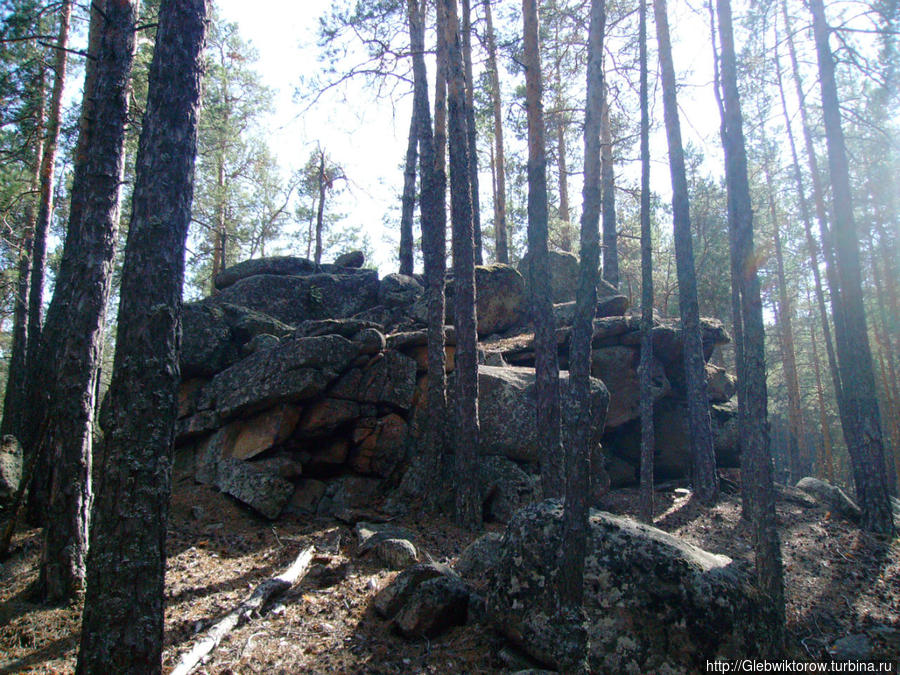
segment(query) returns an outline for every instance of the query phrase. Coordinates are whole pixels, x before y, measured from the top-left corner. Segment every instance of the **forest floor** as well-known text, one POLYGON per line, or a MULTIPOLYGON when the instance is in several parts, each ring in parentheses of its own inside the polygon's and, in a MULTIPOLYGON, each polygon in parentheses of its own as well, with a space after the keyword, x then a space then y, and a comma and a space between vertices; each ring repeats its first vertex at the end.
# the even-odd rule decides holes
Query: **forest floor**
MULTIPOLYGON (((317 558, 307 577, 278 599, 262 617, 233 631, 196 673, 502 673, 510 670, 499 655, 504 643, 493 632, 475 624, 454 629, 431 641, 407 641, 394 634, 370 607, 374 595, 397 573, 386 571, 374 558, 356 556, 356 538, 351 527, 333 520, 286 516, 273 523, 260 519, 218 492, 183 477, 175 483, 168 539, 168 553, 165 673, 192 644, 193 638, 243 600, 259 582, 283 571, 306 544, 316 545, 317 558)), ((866 535, 794 491, 783 491, 778 505, 785 569, 790 659, 827 661, 827 648, 843 636, 865 634, 873 646, 872 659, 896 661, 900 652, 900 538, 889 543, 866 535)), ((46 608, 31 601, 28 590, 37 577, 40 537, 38 530, 22 529, 15 535, 13 556, 0 567, 0 673, 68 673, 74 670, 79 628, 80 606, 46 608)), ((657 492, 657 526, 704 548, 747 562, 751 557, 750 527, 740 519, 740 496, 728 495, 715 508, 702 508, 691 501, 685 490, 672 489, 657 492)), ((444 520, 411 515, 394 522, 418 534, 417 544, 439 561, 452 562, 474 536, 444 520)), ((633 490, 617 490, 607 495, 604 509, 618 513, 635 514, 638 494, 633 490)))

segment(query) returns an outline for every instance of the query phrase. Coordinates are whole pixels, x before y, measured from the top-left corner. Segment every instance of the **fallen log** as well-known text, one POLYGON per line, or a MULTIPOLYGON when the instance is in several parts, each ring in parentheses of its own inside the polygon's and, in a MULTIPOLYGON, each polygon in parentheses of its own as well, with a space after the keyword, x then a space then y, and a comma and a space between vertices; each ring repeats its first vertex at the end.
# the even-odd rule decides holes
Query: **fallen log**
POLYGON ((288 569, 279 576, 268 579, 260 584, 248 598, 212 627, 202 639, 186 654, 181 659, 170 675, 188 675, 207 655, 213 651, 223 638, 227 634, 236 627, 252 619, 252 613, 258 610, 270 599, 283 593, 306 574, 313 559, 314 547, 310 546, 300 552, 288 569))

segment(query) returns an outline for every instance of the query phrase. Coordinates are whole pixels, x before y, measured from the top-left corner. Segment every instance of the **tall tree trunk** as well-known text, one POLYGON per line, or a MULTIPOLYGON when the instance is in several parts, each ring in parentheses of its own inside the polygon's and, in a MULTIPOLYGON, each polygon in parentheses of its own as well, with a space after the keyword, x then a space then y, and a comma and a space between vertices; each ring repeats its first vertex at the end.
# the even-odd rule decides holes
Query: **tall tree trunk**
POLYGON ((477 140, 477 132, 474 109, 474 86, 472 56, 472 36, 470 0, 462 0, 462 13, 461 44, 465 83, 465 113, 467 140, 468 173, 470 184, 470 195, 475 251, 475 260, 478 265, 483 264, 483 253, 480 214, 480 203, 478 169, 477 140))
POLYGON ((427 382, 427 409, 420 476, 413 488, 417 494, 433 494, 438 491, 428 489, 430 481, 441 474, 447 402, 446 393, 444 320, 445 316, 446 236, 445 178, 442 159, 438 165, 436 147, 437 137, 433 135, 425 64, 424 13, 419 8, 418 0, 406 0, 414 74, 414 102, 418 133, 420 178, 421 182, 420 213, 425 280, 425 294, 427 310, 427 349, 428 359, 427 382))
MULTIPOLYGON (((436 69, 434 115, 434 159, 435 165, 444 177, 442 189, 446 192, 447 110, 447 47, 443 27, 446 21, 445 8, 442 0, 435 0, 436 18, 436 69)), ((423 8, 422 14, 424 22, 425 12, 423 8)), ((446 193, 442 199, 446 202, 446 193)))
POLYGON ((456 520, 460 525, 471 528, 481 527, 482 517, 477 459, 479 429, 478 416, 478 382, 474 232, 467 138, 465 77, 461 48, 456 0, 443 0, 445 11, 444 31, 448 60, 448 105, 452 231, 453 255, 456 344, 455 434, 456 520))
MULTIPOLYGON (((34 474, 33 493, 39 493, 45 479, 49 490, 42 546, 39 587, 44 600, 55 601, 72 598, 83 587, 91 492, 91 448, 104 322, 116 244, 130 74, 134 51, 137 2, 107 4, 104 17, 95 12, 92 19, 102 21, 95 87, 84 96, 93 99, 96 117, 104 123, 92 125, 90 132, 90 152, 83 157, 82 182, 75 185, 84 192, 72 195, 80 204, 81 222, 70 221, 58 280, 48 311, 37 359, 39 389, 32 398, 34 421, 44 433, 36 439, 32 451, 37 453, 37 467, 47 466, 46 473, 34 474)), ((40 501, 31 506, 41 509, 40 501)))
POLYGON ((316 228, 315 255, 314 262, 317 267, 321 265, 321 261, 323 250, 323 243, 322 239, 324 219, 324 206, 326 194, 327 184, 325 173, 325 156, 324 151, 320 150, 320 160, 318 174, 318 188, 319 196, 316 220, 316 228))
MULTIPOLYGON (((776 43, 774 55, 778 88, 791 152, 794 177, 809 259, 813 274, 815 294, 823 331, 823 337, 833 385, 836 393, 836 397, 840 395, 840 379, 829 322, 819 266, 818 246, 812 231, 812 219, 808 200, 803 181, 794 134, 788 110, 784 91, 782 73, 777 47, 778 43, 776 25, 776 43)), ((812 151, 812 161, 815 162, 815 155, 810 145, 807 150, 812 151)), ((831 452, 830 437, 827 441, 828 452, 831 452)), ((793 50, 793 42, 791 41, 792 58, 796 59, 793 50)), ((819 180, 814 176, 814 186, 819 180)), ((824 219, 824 210, 820 216, 824 219)), ((833 481, 833 471, 830 476, 833 481)))
POLYGON ((615 181, 608 95, 608 88, 604 84, 602 116, 601 114, 602 182, 603 242, 603 279, 618 288, 619 282, 619 273, 617 243, 617 229, 615 203, 615 181))
MULTIPOLYGON (((781 343, 782 362, 788 399, 789 437, 789 464, 791 485, 803 477, 802 458, 804 454, 805 437, 794 344, 793 315, 785 271, 782 241, 775 197, 775 189, 767 156, 764 161, 764 173, 767 189, 767 197, 770 217, 772 225, 778 284, 779 331, 781 343)), ((763 129, 763 143, 767 145, 763 129)))
POLYGON ((566 480, 563 525, 563 541, 560 568, 560 604, 570 628, 571 642, 567 647, 565 670, 571 672, 587 672, 587 638, 583 617, 584 569, 589 533, 589 497, 591 493, 591 393, 590 378, 593 319, 596 313, 598 273, 600 260, 599 221, 601 206, 601 161, 600 132, 603 96, 602 52, 605 23, 605 0, 592 0, 590 9, 584 138, 585 158, 580 244, 581 259, 570 350, 570 384, 574 406, 570 441, 566 450, 566 480))
MULTIPOLYGON (((25 226, 20 245, 14 306, 12 340, 2 418, 0 425, 0 436, 11 434, 21 441, 25 441, 23 425, 27 415, 28 341, 28 324, 29 294, 32 264, 32 254, 36 217, 35 200, 32 195, 27 201, 25 211, 25 226)), ((31 190, 34 195, 39 195, 40 177, 43 151, 42 132, 44 126, 45 102, 43 78, 41 77, 37 87, 37 100, 34 111, 35 121, 33 172, 31 179, 31 190)))
POLYGON ((33 232, 28 321, 28 340, 27 353, 36 354, 40 343, 43 320, 43 297, 45 274, 47 241, 53 208, 55 166, 58 141, 61 122, 62 100, 66 77, 68 39, 72 5, 71 0, 66 0, 61 4, 57 40, 55 45, 54 80, 47 117, 40 172, 40 196, 37 217, 33 232))
POLYGON ((526 104, 528 131, 528 249, 531 263, 528 267, 531 311, 535 334, 535 352, 537 423, 543 494, 545 498, 562 496, 564 492, 564 464, 560 438, 560 399, 558 358, 553 315, 548 246, 548 219, 545 142, 542 95, 541 58, 539 44, 538 9, 536 0, 523 0, 524 36, 524 54, 526 81, 526 104))
POLYGON ((165 551, 179 373, 181 302, 184 274, 184 252, 191 210, 207 8, 206 0, 162 0, 154 54, 150 69, 147 105, 139 143, 132 213, 123 268, 115 363, 103 416, 104 439, 98 453, 99 478, 88 568, 88 581, 77 673, 161 673, 163 630, 165 551))
POLYGON ((699 318, 699 312, 691 235, 688 191, 676 95, 676 84, 665 0, 653 0, 663 87, 664 115, 669 147, 669 160, 673 189, 674 236, 683 340, 684 364, 688 410, 688 418, 691 437, 692 481, 695 493, 702 502, 710 504, 718 500, 718 480, 716 469, 699 318))
MULTIPOLYGON (((732 327, 735 368, 738 383, 744 381, 743 336, 743 324, 740 281, 741 277, 741 264, 736 231, 729 220, 728 234, 729 238, 729 250, 732 327)), ((708 5, 710 25, 710 32, 714 70, 714 95, 720 115, 720 139, 724 149, 727 142, 726 127, 726 113, 723 96, 717 44, 716 11, 711 1, 708 5)), ((743 429, 749 426, 747 407, 743 387, 737 386, 738 428, 743 429)), ((753 496, 749 490, 742 490, 742 518, 752 521, 753 496)), ((739 433, 736 444, 740 455, 744 457, 743 439, 739 433)), ((732 194, 727 191, 727 208, 733 211, 732 194)))
POLYGON ((492 19, 491 0, 484 0, 485 17, 488 48, 488 68, 490 80, 493 116, 495 176, 494 225, 497 261, 501 263, 509 263, 509 253, 506 223, 506 192, 505 159, 503 136, 502 113, 496 39, 492 19))
POLYGON ((640 464, 640 493, 639 516, 644 522, 652 523, 654 506, 653 502, 655 441, 654 432, 652 378, 653 348, 652 334, 653 314, 652 236, 650 210, 649 96, 646 17, 647 11, 646 0, 640 0, 639 15, 640 87, 640 115, 641 190, 640 207, 641 237, 642 308, 641 323, 641 346, 639 372, 640 380, 641 457, 640 464))
MULTIPOLYGON (((805 95, 794 42, 793 33, 787 8, 786 0, 782 1, 782 12, 785 23, 788 46, 799 109, 805 149, 811 178, 816 216, 819 227, 827 281, 830 293, 835 333, 839 330, 838 324, 842 324, 840 297, 841 292, 829 228, 825 199, 825 191, 822 185, 815 148, 805 102, 805 95)), ((826 337, 825 346, 842 425, 844 425, 846 412, 843 402, 841 373, 835 349, 828 337, 830 333, 827 320, 823 324, 823 333, 826 337)))
POLYGON ((815 38, 831 180, 834 221, 834 238, 841 292, 839 301, 843 317, 843 330, 836 330, 837 346, 845 409, 844 436, 852 462, 858 500, 862 511, 862 526, 867 530, 888 535, 894 532, 892 516, 884 473, 884 458, 881 427, 862 291, 859 261, 859 247, 853 213, 849 174, 834 73, 834 59, 828 43, 829 33, 822 0, 810 0, 815 38))
POLYGON ((416 167, 418 143, 418 136, 415 105, 411 117, 404 175, 404 185, 402 199, 402 208, 400 228, 400 250, 399 254, 400 268, 400 274, 411 276, 414 270, 414 246, 413 225, 416 196, 416 167))
POLYGON ((753 495, 750 501, 754 535, 757 584, 775 610, 775 623, 771 626, 772 640, 767 657, 776 657, 783 650, 785 613, 782 559, 776 519, 773 475, 768 431, 765 350, 765 336, 759 278, 757 273, 753 239, 753 216, 743 132, 743 123, 737 81, 737 66, 734 45, 730 0, 717 0, 722 63, 722 90, 724 95, 725 117, 724 122, 725 140, 724 144, 730 227, 734 228, 741 274, 740 285, 743 338, 743 381, 738 384, 743 390, 747 414, 741 421, 747 425, 741 429, 743 460, 743 486, 753 495))

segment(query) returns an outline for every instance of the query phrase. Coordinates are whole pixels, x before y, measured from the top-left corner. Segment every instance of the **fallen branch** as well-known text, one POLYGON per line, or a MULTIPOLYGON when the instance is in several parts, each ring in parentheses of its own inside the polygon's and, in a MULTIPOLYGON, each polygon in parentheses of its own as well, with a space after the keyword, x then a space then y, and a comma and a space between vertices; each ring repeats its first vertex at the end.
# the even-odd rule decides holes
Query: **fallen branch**
POLYGON ((310 546, 301 551, 289 568, 279 576, 268 579, 259 585, 249 597, 211 628, 203 639, 196 643, 190 651, 183 656, 170 675, 187 675, 199 664, 202 659, 215 649, 225 635, 242 623, 251 620, 253 612, 258 610, 271 598, 281 594, 307 573, 313 559, 314 547, 310 546))

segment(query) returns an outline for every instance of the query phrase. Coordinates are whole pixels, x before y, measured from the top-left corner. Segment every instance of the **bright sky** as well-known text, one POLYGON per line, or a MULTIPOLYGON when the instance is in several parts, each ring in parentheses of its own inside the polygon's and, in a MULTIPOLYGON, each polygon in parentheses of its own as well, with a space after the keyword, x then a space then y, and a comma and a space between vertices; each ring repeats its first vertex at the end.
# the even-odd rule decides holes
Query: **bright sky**
POLYGON ((273 117, 271 146, 285 168, 300 169, 319 142, 337 164, 343 166, 349 182, 348 191, 340 207, 352 224, 360 224, 365 227, 376 250, 376 263, 383 272, 394 271, 396 253, 384 244, 382 219, 402 187, 402 162, 406 147, 411 99, 404 99, 395 112, 387 102, 375 105, 369 92, 350 93, 347 101, 339 91, 325 97, 300 115, 305 106, 293 100, 293 92, 301 77, 319 68, 316 34, 318 19, 332 4, 327 0, 256 0, 217 0, 222 17, 238 24, 242 37, 253 44, 259 53, 258 71, 266 84, 276 90, 276 107, 273 117))
MULTIPOLYGON (((383 217, 396 202, 402 185, 401 164, 405 154, 411 99, 403 99, 394 110, 389 102, 375 102, 371 94, 361 89, 361 84, 325 96, 316 106, 304 111, 303 103, 293 101, 293 92, 301 77, 320 68, 316 38, 318 20, 332 5, 328 0, 306 0, 301 3, 290 0, 216 0, 223 17, 238 24, 242 37, 252 43, 260 53, 257 69, 265 83, 277 91, 271 146, 286 169, 299 169, 319 142, 347 174, 350 188, 340 207, 352 224, 364 225, 376 250, 376 264, 383 273, 396 267, 396 251, 385 242, 383 217)), ((673 3, 673 36, 676 42, 676 71, 691 84, 679 93, 684 140, 705 145, 718 140, 718 114, 711 91, 711 56, 705 14, 694 15, 680 3, 673 3)), ((669 192, 664 135, 660 132, 654 136, 651 154, 659 160, 654 165, 654 189, 664 195, 669 192)), ((580 199, 581 187, 576 175, 570 182, 570 194, 580 199)), ((490 210, 488 174, 481 202, 490 210)), ((720 162, 719 156, 710 157, 712 165, 720 162)), ((661 107, 654 112, 661 117, 661 107)))

